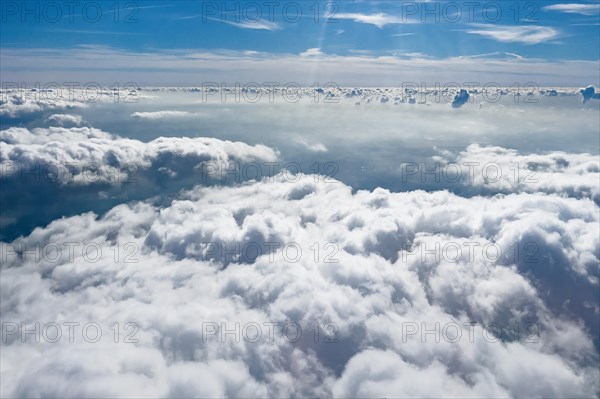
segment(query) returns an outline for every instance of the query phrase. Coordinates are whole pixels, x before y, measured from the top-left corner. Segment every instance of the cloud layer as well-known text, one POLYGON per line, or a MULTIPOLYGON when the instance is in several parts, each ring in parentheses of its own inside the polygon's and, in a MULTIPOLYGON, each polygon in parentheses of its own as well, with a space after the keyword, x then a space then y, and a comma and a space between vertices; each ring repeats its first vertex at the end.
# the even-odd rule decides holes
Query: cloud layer
POLYGON ((3 396, 258 396, 301 396, 376 397, 396 395, 435 396, 498 396, 589 397, 598 394, 598 353, 592 338, 598 335, 598 261, 600 257, 598 206, 590 200, 535 194, 464 198, 445 192, 392 193, 383 189, 355 192, 340 182, 327 183, 312 175, 297 176, 294 182, 282 175, 259 182, 220 188, 197 187, 163 208, 144 202, 119 205, 101 217, 90 213, 55 221, 12 243, 12 248, 48 247, 48 243, 94 243, 104 250, 94 263, 76 247, 73 259, 7 254, 2 270, 2 321, 57 321, 137 323, 136 343, 114 343, 111 335, 92 345, 77 335, 74 342, 37 344, 14 334, 3 348, 3 396), (283 339, 278 329, 272 342, 265 338, 253 343, 235 334, 235 324, 296 323, 305 331, 299 340, 283 339), (473 323, 471 340, 464 329, 460 339, 448 331, 424 335, 422 328, 435 330, 436 321, 442 325, 473 323), (256 258, 238 249, 267 242, 280 245, 256 258), (131 243, 135 251, 117 259, 109 247, 131 243), (510 338, 510 327, 535 324, 535 334, 523 329, 521 339, 510 338), (316 323, 335 326, 315 340, 309 328, 316 323), (207 334, 206 323, 233 330, 229 335, 207 334), (468 242, 476 248, 469 257, 452 252, 468 242), (207 250, 206 241, 230 250, 230 256, 207 250), (501 249, 502 256, 488 255, 481 248, 492 245, 501 249), (294 242, 303 253, 284 252, 285 244, 294 242), (435 254, 436 245, 450 251, 435 254), (322 252, 315 259, 315 242, 322 252), (333 335, 336 343, 323 340, 333 335))
MULTIPOLYGON (((154 86, 187 85, 191 82, 226 82, 231 85, 237 82, 294 82, 308 87, 316 83, 335 82, 339 85, 386 86, 398 86, 399 76, 411 76, 410 81, 441 82, 465 81, 494 82, 513 86, 516 76, 524 82, 534 82, 538 85, 579 85, 589 82, 597 84, 597 61, 576 60, 562 61, 534 58, 518 59, 501 57, 478 59, 462 56, 435 58, 413 53, 411 57, 388 55, 337 54, 326 52, 317 57, 300 56, 303 51, 295 53, 270 53, 255 51, 161 50, 134 53, 105 46, 81 46, 75 49, 3 49, 2 75, 6 82, 28 82, 32 85, 36 82, 95 82, 111 86, 116 81, 154 86), (44 74, 28 71, 27 66, 45 64, 44 74), (67 59, 74 71, 65 72, 62 67, 67 59), (543 75, 531 72, 544 70, 543 75)), ((480 24, 469 27, 466 32, 500 41, 532 44, 549 41, 557 37, 558 29, 541 26, 509 26, 480 24)))
POLYGON ((534 193, 538 192, 555 194, 577 198, 592 198, 596 203, 600 203, 600 161, 597 155, 585 154, 575 154, 557 151, 553 152, 524 155, 515 150, 494 146, 483 147, 473 143, 457 155, 442 151, 443 155, 439 160, 444 159, 444 166, 438 175, 445 176, 445 183, 451 187, 452 183, 460 181, 463 185, 487 194, 503 193, 508 194, 518 192, 534 193))
MULTIPOLYGON (((123 138, 91 127, 77 127, 67 128, 55 127, 32 129, 13 127, 0 131, 0 176, 4 188, 0 194, 3 216, 0 222, 4 234, 12 235, 25 233, 30 224, 37 225, 47 223, 55 217, 94 209, 102 203, 104 208, 126 200, 147 198, 157 195, 168 195, 186 186, 191 187, 197 184, 220 184, 229 180, 239 182, 250 174, 231 173, 230 168, 240 168, 250 164, 256 164, 266 171, 262 164, 278 161, 278 154, 272 149, 262 145, 253 146, 240 142, 225 141, 212 138, 160 138, 147 142, 123 138), (47 200, 50 198, 62 198, 57 202, 47 200), (10 230, 19 226, 26 230, 10 230)), ((61 116, 58 120, 72 119, 61 116)))

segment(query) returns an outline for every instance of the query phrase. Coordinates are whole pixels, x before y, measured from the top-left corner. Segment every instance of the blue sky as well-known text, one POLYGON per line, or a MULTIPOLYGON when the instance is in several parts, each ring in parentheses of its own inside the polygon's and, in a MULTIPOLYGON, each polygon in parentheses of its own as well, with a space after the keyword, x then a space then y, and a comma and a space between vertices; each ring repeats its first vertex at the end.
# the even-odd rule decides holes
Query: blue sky
MULTIPOLYGON (((261 54, 261 60, 286 55, 348 58, 359 57, 431 60, 459 57, 474 57, 553 62, 576 61, 597 61, 600 57, 600 10, 598 1, 582 0, 575 2, 541 1, 501 1, 497 2, 443 1, 272 1, 183 1, 82 2, 71 8, 60 2, 2 2, 1 47, 4 55, 3 72, 9 73, 52 63, 40 58, 28 64, 22 58, 37 54, 27 50, 80 54, 91 49, 102 49, 105 55, 109 50, 121 54, 151 54, 164 56, 172 52, 184 63, 188 54, 200 52, 250 56, 256 52, 261 54)), ((124 65, 107 65, 105 69, 123 70, 124 65)), ((72 68, 81 69, 83 65, 75 63, 72 68)), ((150 60, 135 66, 149 65, 150 60)), ((66 56, 64 67, 70 66, 66 56)))

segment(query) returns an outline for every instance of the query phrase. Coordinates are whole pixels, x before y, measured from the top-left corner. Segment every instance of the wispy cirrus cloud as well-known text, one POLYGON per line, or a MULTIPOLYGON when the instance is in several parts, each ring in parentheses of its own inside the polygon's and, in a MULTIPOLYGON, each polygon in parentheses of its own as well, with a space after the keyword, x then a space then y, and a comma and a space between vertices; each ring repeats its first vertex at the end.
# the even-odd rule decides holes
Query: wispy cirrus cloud
POLYGON ((165 110, 166 111, 144 112, 135 112, 131 114, 131 118, 145 119, 149 119, 153 120, 158 119, 183 117, 193 115, 188 112, 183 111, 179 111, 165 110))
POLYGON ((562 4, 555 4, 543 7, 542 9, 546 11, 557 11, 567 13, 586 15, 594 15, 600 13, 600 4, 591 4, 569 3, 564 3, 562 4))
POLYGON ((262 30, 275 31, 281 29, 281 26, 275 22, 268 21, 263 19, 257 20, 239 21, 241 22, 230 21, 223 19, 212 18, 208 18, 208 19, 221 22, 243 29, 262 30))
POLYGON ((549 41, 558 37, 560 32, 553 27, 528 25, 524 26, 495 25, 489 24, 481 24, 477 23, 471 25, 474 29, 466 30, 467 33, 481 36, 501 42, 511 42, 527 44, 536 44, 549 41))
POLYGON ((361 23, 374 25, 381 29, 385 26, 391 24, 397 24, 408 23, 412 22, 409 19, 383 13, 368 14, 358 13, 343 13, 335 15, 335 18, 340 19, 346 19, 361 23))
POLYGON ((459 59, 466 59, 485 58, 502 59, 507 60, 505 59, 513 58, 517 60, 524 61, 527 59, 522 56, 515 53, 509 52, 490 52, 492 53, 487 53, 471 55, 456 57, 459 59))

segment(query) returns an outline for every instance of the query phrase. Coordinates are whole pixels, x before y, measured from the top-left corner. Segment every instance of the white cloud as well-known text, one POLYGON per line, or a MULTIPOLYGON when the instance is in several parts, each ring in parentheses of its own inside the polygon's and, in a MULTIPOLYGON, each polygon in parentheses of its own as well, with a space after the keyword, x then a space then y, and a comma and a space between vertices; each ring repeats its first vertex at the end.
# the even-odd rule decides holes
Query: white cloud
POLYGON ((585 15, 594 15, 600 12, 600 4, 592 4, 570 3, 565 4, 555 4, 542 7, 543 10, 552 11, 557 11, 567 13, 571 13, 585 15))
POLYGON ((269 180, 232 187, 198 187, 163 207, 147 202, 119 205, 102 216, 87 214, 57 220, 14 242, 30 248, 49 243, 96 243, 104 250, 101 259, 90 263, 76 250, 74 260, 49 261, 11 255, 1 268, 2 322, 101 321, 108 334, 97 344, 86 343, 78 333, 74 343, 38 344, 14 334, 3 347, 3 396, 111 396, 117 393, 132 396, 184 396, 191 393, 212 396, 349 396, 374 397, 408 395, 435 397, 465 396, 592 397, 598 390, 598 355, 591 340, 597 333, 597 313, 582 314, 586 302, 597 303, 599 247, 598 206, 589 200, 539 194, 463 198, 446 192, 391 193, 383 189, 355 192, 343 183, 315 181, 315 176, 300 176, 293 182, 283 174, 269 180), (294 321, 304 329, 304 338, 295 344, 282 339, 277 331, 274 341, 249 342, 241 338, 209 336, 202 330, 205 322, 225 323, 228 330, 239 324, 294 321), (283 261, 279 250, 270 257, 231 259, 222 254, 203 255, 201 243, 209 241, 230 249, 252 242, 297 243, 305 252, 297 262, 283 261), (479 251, 454 263, 440 257, 402 256, 408 242, 427 246, 463 243, 498 244, 507 255, 492 263, 479 251), (539 342, 491 342, 481 326, 493 321, 503 326, 533 322, 539 326, 539 342), (466 330, 455 344, 428 334, 407 335, 404 326, 462 323, 473 321, 473 341, 466 330), (138 343, 114 343, 108 325, 113 321, 139 324, 138 343), (309 326, 316 322, 335 322, 337 343, 315 342, 309 326), (114 259, 110 245, 135 243, 137 264, 114 259), (539 264, 512 256, 511 245, 537 244, 539 264), (334 243, 336 264, 315 260, 310 245, 334 243))
POLYGON ((376 26, 380 29, 387 25, 392 24, 411 23, 407 18, 402 18, 395 16, 383 13, 368 14, 358 13, 340 13, 335 15, 335 19, 347 19, 352 20, 356 22, 367 24, 371 24, 376 26))
POLYGON ((498 59, 501 56, 506 56, 511 57, 517 60, 524 61, 526 60, 526 58, 515 53, 507 52, 491 52, 493 53, 474 54, 476 55, 461 56, 457 58, 494 58, 498 59))
POLYGON ((471 24, 477 29, 471 29, 466 31, 467 33, 486 37, 501 42, 513 42, 527 44, 536 44, 548 41, 557 38, 560 32, 556 29, 551 27, 528 25, 529 26, 513 26, 490 24, 471 24))
MULTIPOLYGON (((317 57, 303 57, 297 54, 275 54, 241 51, 164 50, 155 52, 135 53, 104 47, 84 47, 76 49, 3 49, 2 73, 6 81, 25 82, 38 82, 41 78, 47 81, 66 82, 74 81, 103 83, 110 87, 115 81, 134 82, 141 86, 169 85, 186 86, 193 82, 224 82, 228 84, 252 82, 295 82, 302 85, 310 86, 317 82, 335 82, 339 85, 366 86, 397 86, 399 70, 412 81, 435 82, 476 81, 512 85, 517 74, 524 82, 532 81, 539 85, 579 85, 597 80, 597 62, 580 60, 560 61, 548 61, 541 59, 516 60, 512 58, 467 59, 459 57, 444 58, 379 56, 322 54, 317 57), (28 72, 27 65, 45 65, 46 71, 43 75, 28 72), (65 73, 62 67, 66 59, 75 70, 65 73), (543 76, 533 71, 545 70, 543 76), (94 58, 94 63, 90 65, 89 58, 94 58)), ((477 27, 477 31, 487 32, 488 28, 477 27)), ((508 33, 513 38, 520 34, 508 33)))
POLYGON ((224 19, 208 18, 208 19, 225 23, 242 29, 261 30, 275 31, 281 29, 281 26, 275 22, 270 21, 261 19, 256 21, 252 20, 246 20, 237 22, 224 19))
POLYGON ((558 151, 543 153, 522 155, 516 150, 493 146, 485 147, 473 144, 456 156, 450 156, 446 159, 462 167, 465 171, 465 184, 477 188, 499 193, 527 192, 532 193, 539 192, 560 194, 578 198, 589 198, 600 204, 600 162, 597 156, 589 154, 574 154, 558 151), (473 169, 468 174, 466 165, 471 165, 473 169))
POLYGON ((142 112, 135 112, 130 115, 134 118, 155 120, 158 119, 164 119, 182 117, 189 116, 190 114, 189 112, 181 111, 166 110, 162 111, 142 112))
POLYGON ((36 94, 22 95, 22 93, 15 93, 7 90, 2 92, 2 97, 0 100, 0 116, 14 118, 29 114, 33 114, 42 113, 48 111, 56 111, 67 110, 77 108, 84 108, 89 105, 82 101, 65 99, 61 96, 57 96, 54 94, 36 94))
POLYGON ((382 350, 368 349, 353 357, 348 364, 342 376, 334 385, 333 392, 335 397, 386 397, 392 394, 398 397, 500 397, 509 396, 507 391, 497 384, 491 384, 487 386, 479 380, 471 386, 459 377, 451 375, 445 365, 436 361, 424 367, 419 367, 407 362, 398 354, 389 350, 382 350), (427 383, 427 381, 435 381, 435 384, 427 383))
MULTIPOLYGON (((277 153, 270 148, 262 145, 251 146, 240 142, 224 141, 212 138, 190 138, 162 137, 146 143, 113 135, 94 128, 69 128, 51 127, 47 129, 37 128, 30 131, 25 128, 12 127, 0 132, 0 139, 3 145, 0 150, 0 158, 3 163, 19 165, 24 168, 47 167, 54 165, 48 173, 63 172, 54 177, 56 183, 68 185, 120 184, 131 176, 122 173, 121 168, 132 166, 136 166, 136 173, 143 172, 150 178, 166 173, 171 177, 199 173, 201 165, 207 162, 228 163, 234 161, 242 162, 259 161, 277 161, 277 153), (100 166, 93 179, 87 178, 84 166, 92 164, 100 166), (68 165, 80 165, 79 168, 68 169, 68 165)), ((2 169, 3 176, 19 178, 19 174, 8 167, 2 169)))
POLYGON ((595 86, 591 85, 581 89, 580 88, 580 92, 582 96, 582 101, 584 104, 593 99, 600 99, 600 92, 596 92, 596 90, 595 86))
POLYGON ((176 192, 183 187, 191 187, 197 184, 228 184, 246 179, 246 175, 227 175, 227 167, 244 167, 250 163, 276 162, 278 158, 277 152, 263 145, 252 146, 239 142, 224 141, 211 138, 159 138, 146 143, 113 135, 94 128, 68 128, 56 127, 31 129, 13 127, 0 131, 0 175, 3 187, 0 197, 4 217, 0 221, 4 235, 9 228, 16 229, 32 217, 39 223, 46 223, 61 215, 88 210, 134 199, 139 199, 176 192), (47 203, 48 198, 60 197, 60 202, 47 203), (11 198, 24 198, 17 203, 11 198))
POLYGON ((47 118, 48 122, 56 123, 60 126, 69 125, 80 126, 83 121, 82 117, 78 115, 64 114, 54 114, 47 118))
POLYGON ((320 50, 320 48, 310 48, 305 51, 301 53, 300 54, 301 57, 318 56, 323 54, 320 50))
POLYGON ((323 144, 319 142, 309 142, 306 138, 302 137, 301 137, 297 139, 297 142, 306 148, 310 151, 315 152, 326 152, 328 151, 327 147, 323 144))
POLYGON ((459 108, 466 104, 469 100, 470 95, 469 94, 466 90, 462 89, 454 96, 451 106, 454 108, 459 108))

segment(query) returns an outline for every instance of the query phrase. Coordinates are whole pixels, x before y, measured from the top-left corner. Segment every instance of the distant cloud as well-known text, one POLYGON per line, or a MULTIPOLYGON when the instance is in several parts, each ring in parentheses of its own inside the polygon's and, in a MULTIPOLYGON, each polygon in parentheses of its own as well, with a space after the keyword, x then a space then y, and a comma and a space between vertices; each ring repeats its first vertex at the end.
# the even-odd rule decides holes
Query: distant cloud
POLYGON ((424 53, 418 52, 405 52, 395 51, 390 53, 396 57, 402 58, 417 59, 431 59, 433 58, 429 55, 424 53))
POLYGON ((503 25, 481 24, 472 24, 472 26, 478 29, 467 30, 467 33, 483 36, 501 42, 513 42, 527 44, 536 44, 548 41, 557 37, 560 32, 556 29, 551 27, 539 26, 533 26, 529 25, 525 26, 511 26, 503 25))
POLYGON ((375 25, 380 29, 389 24, 394 24, 409 23, 409 20, 406 18, 402 18, 395 16, 383 13, 370 14, 354 13, 342 13, 335 16, 336 18, 341 19, 347 19, 352 20, 356 22, 375 25))
POLYGON ((597 156, 585 153, 575 154, 559 151, 531 154, 521 153, 517 150, 494 146, 483 147, 477 144, 472 144, 455 156, 445 156, 447 162, 462 165, 474 165, 473 173, 461 183, 476 189, 481 193, 483 189, 490 193, 500 193, 509 194, 514 192, 556 194, 573 198, 581 199, 588 198, 600 204, 600 187, 598 183, 600 176, 600 162, 597 156), (510 166, 519 168, 516 173, 523 178, 515 179, 513 175, 506 174, 495 179, 487 179, 484 170, 491 160, 503 170, 509 170, 510 166))
POLYGON ((207 18, 215 21, 219 21, 242 29, 265 30, 271 31, 275 31, 281 29, 281 26, 275 22, 268 21, 264 20, 248 21, 239 21, 241 22, 228 21, 223 19, 211 18, 207 18))
MULTIPOLYGON (((29 129, 17 127, 11 127, 0 131, 0 141, 2 148, 0 159, 4 162, 25 165, 33 169, 36 165, 74 165, 82 163, 102 165, 94 179, 87 179, 85 169, 73 170, 68 173, 58 172, 55 180, 64 185, 96 185, 104 183, 119 185, 123 182, 114 176, 127 179, 129 175, 114 173, 125 165, 136 165, 138 172, 135 177, 142 179, 142 173, 149 179, 160 180, 160 175, 165 173, 171 177, 197 173, 202 163, 212 161, 219 163, 258 161, 277 161, 277 152, 263 145, 252 146, 241 142, 224 141, 212 138, 187 138, 161 137, 149 142, 145 142, 124 138, 93 128, 84 127, 72 128, 56 127, 29 129)), ((15 178, 17 183, 20 176, 7 168, 0 168, 0 174, 6 183, 15 178)), ((21 184, 18 190, 28 190, 27 184, 21 184)), ((40 184, 36 181, 35 191, 40 189, 40 184)))
MULTIPOLYGON (((296 54, 284 53, 270 53, 242 50, 157 50, 142 52, 135 52, 103 46, 78 46, 64 49, 32 48, 23 49, 13 48, 2 49, 1 75, 8 82, 30 82, 31 86, 40 79, 40 71, 30 69, 31 65, 43 65, 47 81, 66 82, 73 78, 73 72, 64 70, 64 63, 67 59, 70 66, 77 69, 78 80, 110 85, 116 81, 133 82, 140 86, 185 86, 193 82, 224 82, 231 84, 238 82, 296 82, 303 85, 332 81, 340 85, 360 86, 397 84, 399 69, 417 81, 431 82, 448 81, 464 81, 495 82, 509 85, 514 83, 515 74, 519 74, 525 81, 535 80, 539 85, 581 86, 582 82, 595 82, 597 78, 597 60, 556 60, 534 59, 518 60, 504 56, 471 59, 456 57, 436 58, 417 53, 397 51, 383 55, 348 54, 344 55, 327 53, 321 48, 307 49, 296 54), (543 76, 536 72, 544 70, 543 76)), ((0 115, 13 114, 23 107, 45 108, 44 104, 17 104, 18 99, 10 99, 0 106, 0 115)), ((61 104, 57 102, 51 106, 55 109, 61 104)))
POLYGON ((145 119, 160 119, 174 117, 178 117, 189 116, 190 113, 183 111, 165 111, 143 112, 135 112, 130 115, 134 118, 145 119))
POLYGON ((555 4, 543 7, 542 9, 546 11, 557 11, 567 13, 586 15, 594 15, 600 13, 600 4, 587 4, 571 3, 566 4, 555 4))
POLYGON ((502 56, 508 56, 508 57, 523 61, 527 59, 526 58, 518 54, 510 52, 491 52, 493 53, 488 53, 472 55, 468 55, 457 57, 460 58, 470 59, 479 58, 496 58, 496 59, 502 56))
POLYGON ((596 93, 596 89, 592 84, 584 89, 580 89, 580 93, 582 94, 583 99, 582 101, 584 104, 591 99, 600 99, 600 93, 596 93))
POLYGON ((0 131, 0 177, 2 188, 0 195, 2 214, 0 221, 1 237, 12 232, 22 232, 33 214, 38 225, 43 225, 64 214, 94 209, 106 202, 140 199, 199 184, 227 184, 233 177, 224 173, 231 164, 243 166, 255 162, 274 162, 278 160, 278 153, 269 147, 200 137, 162 137, 146 142, 124 138, 90 127, 65 127, 51 126, 47 128, 28 129, 19 127, 12 127, 0 131), (41 171, 32 179, 23 179, 20 170, 41 171), (60 198, 60 205, 56 207, 46 206, 49 198, 60 198), (18 201, 11 200, 12 196, 23 199, 18 201))
POLYGON ((77 126, 81 125, 83 121, 82 117, 78 115, 66 114, 54 114, 47 118, 48 123, 49 122, 55 123, 59 126, 72 125, 77 126))
POLYGON ((42 96, 32 98, 28 98, 17 93, 11 95, 8 91, 7 93, 2 95, 6 98, 0 99, 0 116, 8 118, 14 118, 26 115, 40 114, 47 111, 61 111, 76 108, 84 108, 88 107, 88 104, 82 101, 68 101, 62 98, 46 98, 42 96))
POLYGON ((416 35, 417 34, 413 32, 409 32, 407 33, 403 33, 393 34, 390 36, 395 37, 400 37, 416 35))
POLYGON ((328 152, 328 148, 323 144, 318 142, 314 143, 309 142, 306 138, 302 137, 297 140, 297 142, 305 147, 310 151, 315 152, 328 152))
POLYGON ((459 108, 469 101, 469 94, 466 90, 462 89, 461 89, 459 93, 455 96, 451 104, 452 108, 459 108))
POLYGON ((359 49, 348 49, 348 52, 351 54, 361 55, 368 56, 372 56, 374 55, 374 51, 373 50, 359 49))
POLYGON ((301 53, 300 54, 301 57, 304 57, 321 55, 323 54, 320 50, 320 48, 310 48, 305 51, 301 53))

